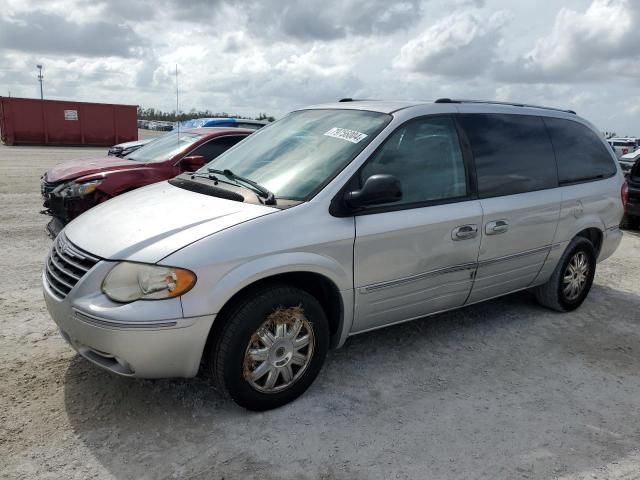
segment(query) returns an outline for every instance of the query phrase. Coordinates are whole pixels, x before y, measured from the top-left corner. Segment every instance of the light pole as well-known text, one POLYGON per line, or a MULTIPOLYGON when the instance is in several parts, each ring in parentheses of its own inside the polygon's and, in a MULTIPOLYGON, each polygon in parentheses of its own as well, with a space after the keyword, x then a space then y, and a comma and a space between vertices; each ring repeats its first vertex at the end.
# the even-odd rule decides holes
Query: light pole
POLYGON ((41 101, 42 99, 43 101, 43 79, 42 70, 43 66, 39 64, 35 66, 39 69, 39 73, 37 77, 40 84, 41 101))

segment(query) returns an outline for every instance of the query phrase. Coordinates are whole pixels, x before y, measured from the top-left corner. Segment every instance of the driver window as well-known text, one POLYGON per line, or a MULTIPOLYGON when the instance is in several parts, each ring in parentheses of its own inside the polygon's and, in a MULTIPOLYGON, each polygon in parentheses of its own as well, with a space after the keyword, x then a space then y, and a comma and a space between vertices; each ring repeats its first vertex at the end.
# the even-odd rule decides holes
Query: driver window
POLYGON ((391 174, 399 179, 403 193, 402 201, 393 204, 409 204, 458 198, 467 196, 466 174, 464 162, 455 126, 452 119, 446 116, 420 118, 410 121, 398 128, 372 157, 360 172, 360 185, 370 176, 376 174, 391 174))
POLYGON ((205 163, 208 163, 246 137, 243 136, 228 136, 216 138, 206 143, 201 145, 187 155, 189 156, 202 155, 205 159, 205 163))

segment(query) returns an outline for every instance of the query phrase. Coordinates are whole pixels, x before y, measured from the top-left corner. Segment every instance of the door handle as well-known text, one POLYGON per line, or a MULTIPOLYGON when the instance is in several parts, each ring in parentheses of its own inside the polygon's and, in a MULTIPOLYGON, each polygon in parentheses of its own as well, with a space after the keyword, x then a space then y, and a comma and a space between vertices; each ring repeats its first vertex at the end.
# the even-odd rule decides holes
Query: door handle
POLYGON ((456 227, 452 232, 452 239, 455 241, 469 239, 476 237, 478 230, 478 226, 474 224, 470 224, 468 225, 464 225, 456 227))
POLYGON ((504 233, 508 230, 509 226, 509 222, 504 219, 493 221, 487 223, 485 227, 485 233, 488 235, 494 235, 504 233))

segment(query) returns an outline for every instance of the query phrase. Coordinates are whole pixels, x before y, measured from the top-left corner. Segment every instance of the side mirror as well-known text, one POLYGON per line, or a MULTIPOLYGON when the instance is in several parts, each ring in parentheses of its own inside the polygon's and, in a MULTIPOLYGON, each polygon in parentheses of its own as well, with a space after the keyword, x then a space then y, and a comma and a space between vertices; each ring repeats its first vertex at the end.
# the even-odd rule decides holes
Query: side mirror
POLYGON ((395 176, 386 174, 376 174, 367 178, 362 188, 357 190, 345 193, 345 201, 349 206, 354 208, 396 202, 402 199, 402 191, 400 182, 395 176))
POLYGON ((181 159, 180 164, 182 170, 192 172, 197 170, 205 165, 205 160, 204 156, 198 155, 188 156, 181 159))

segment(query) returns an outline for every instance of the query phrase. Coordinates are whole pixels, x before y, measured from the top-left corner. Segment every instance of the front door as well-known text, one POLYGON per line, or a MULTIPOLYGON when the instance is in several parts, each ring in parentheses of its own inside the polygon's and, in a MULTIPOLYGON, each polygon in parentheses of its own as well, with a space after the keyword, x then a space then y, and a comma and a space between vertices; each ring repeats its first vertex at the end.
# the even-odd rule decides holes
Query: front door
POLYGON ((372 156, 359 173, 360 186, 372 174, 392 174, 400 180, 403 196, 400 202, 370 208, 355 218, 354 268, 355 308, 354 333, 408 320, 463 305, 471 289, 479 249, 482 214, 480 202, 472 197, 469 185, 469 166, 461 151, 455 124, 449 115, 423 117, 412 120, 399 127, 372 156))

